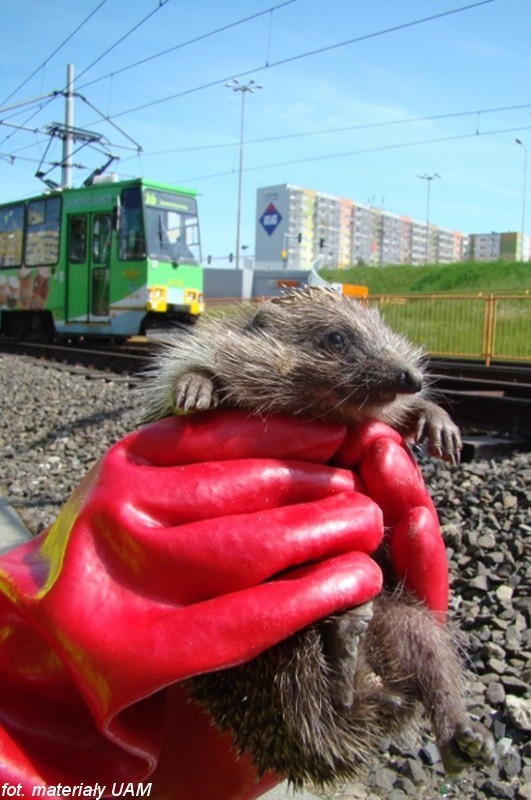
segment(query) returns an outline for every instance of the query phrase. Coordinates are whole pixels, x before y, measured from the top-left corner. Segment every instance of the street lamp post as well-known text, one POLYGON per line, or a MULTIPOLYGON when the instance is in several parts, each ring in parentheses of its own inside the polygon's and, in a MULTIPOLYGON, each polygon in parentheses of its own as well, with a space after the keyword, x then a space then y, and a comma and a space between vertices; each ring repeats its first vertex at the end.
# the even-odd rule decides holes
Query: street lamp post
POLYGON ((240 140, 239 159, 238 193, 237 212, 236 241, 236 260, 235 267, 239 270, 240 260, 240 246, 241 224, 242 188, 243 158, 244 138, 245 97, 247 93, 251 93, 264 87, 252 80, 243 85, 238 79, 234 79, 224 86, 231 89, 236 92, 241 92, 240 140))
POLYGON ((525 232, 526 210, 527 177, 527 158, 528 152, 526 147, 520 139, 516 137, 515 142, 523 148, 524 152, 524 163, 523 184, 522 207, 521 234, 521 261, 524 262, 524 240, 525 232))
POLYGON ((430 200, 431 182, 435 179, 442 177, 437 173, 430 175, 425 173, 417 176, 421 179, 427 182, 426 214, 426 234, 425 257, 425 264, 428 264, 429 248, 429 235, 430 213, 430 200))

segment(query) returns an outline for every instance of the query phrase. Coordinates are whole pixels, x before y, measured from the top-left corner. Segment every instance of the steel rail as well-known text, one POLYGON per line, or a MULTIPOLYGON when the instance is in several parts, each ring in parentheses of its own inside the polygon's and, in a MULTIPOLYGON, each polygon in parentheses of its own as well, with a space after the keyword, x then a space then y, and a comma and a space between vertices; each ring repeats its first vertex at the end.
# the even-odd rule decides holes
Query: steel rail
MULTIPOLYGON (((434 398, 446 408, 458 424, 487 432, 495 431, 528 439, 531 450, 531 365, 527 366, 507 364, 492 366, 470 362, 438 359, 429 361, 427 370, 434 392, 434 398)), ((73 344, 59 343, 16 342, 12 340, 0 338, 0 351, 63 363, 76 367, 104 370, 114 373, 136 376, 147 369, 157 345, 145 338, 120 344, 84 341, 73 344)))

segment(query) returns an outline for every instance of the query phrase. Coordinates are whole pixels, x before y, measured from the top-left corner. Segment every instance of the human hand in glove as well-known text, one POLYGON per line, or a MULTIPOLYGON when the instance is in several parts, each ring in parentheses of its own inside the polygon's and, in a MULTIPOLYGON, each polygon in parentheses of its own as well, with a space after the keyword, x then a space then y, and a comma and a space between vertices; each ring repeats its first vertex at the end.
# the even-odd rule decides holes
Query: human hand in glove
POLYGON ((187 800, 252 798, 278 778, 266 776, 260 784, 250 763, 234 754, 226 737, 209 728, 201 710, 184 702, 178 682, 195 674, 240 664, 314 621, 371 600, 381 589, 381 571, 370 556, 383 536, 382 513, 349 465, 329 466, 348 433, 342 425, 277 418, 265 420, 228 410, 161 420, 125 437, 108 451, 77 488, 50 530, 0 559, 0 616, 5 634, 1 669, 5 700, 1 707, 0 778, 29 790, 36 785, 102 785, 109 794, 113 781, 155 781, 159 797, 187 800))

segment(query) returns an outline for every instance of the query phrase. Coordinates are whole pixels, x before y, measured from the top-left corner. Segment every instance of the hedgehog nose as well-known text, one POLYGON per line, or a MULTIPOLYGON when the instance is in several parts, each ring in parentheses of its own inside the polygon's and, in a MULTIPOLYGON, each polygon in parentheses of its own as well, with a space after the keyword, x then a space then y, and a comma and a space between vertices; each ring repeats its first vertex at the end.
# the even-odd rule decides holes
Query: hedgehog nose
POLYGON ((422 389, 423 381, 422 373, 420 371, 413 369, 405 369, 400 374, 398 380, 399 391, 403 393, 413 394, 418 392, 422 389))

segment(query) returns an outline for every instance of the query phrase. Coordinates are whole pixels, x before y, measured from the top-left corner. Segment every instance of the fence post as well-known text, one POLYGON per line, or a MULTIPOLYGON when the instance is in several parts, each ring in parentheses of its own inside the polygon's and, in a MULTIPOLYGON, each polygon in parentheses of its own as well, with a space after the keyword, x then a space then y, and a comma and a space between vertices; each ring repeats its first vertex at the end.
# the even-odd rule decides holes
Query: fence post
POLYGON ((486 298, 485 305, 483 331, 483 339, 482 348, 486 366, 490 366, 492 358, 494 354, 494 346, 496 319, 496 299, 493 294, 489 294, 486 298))

